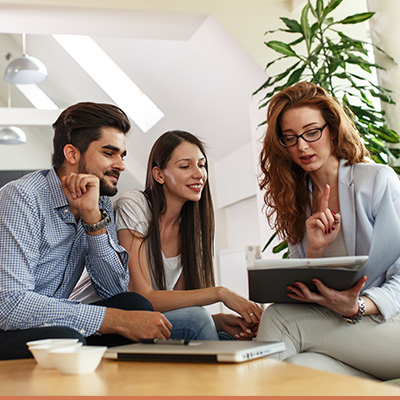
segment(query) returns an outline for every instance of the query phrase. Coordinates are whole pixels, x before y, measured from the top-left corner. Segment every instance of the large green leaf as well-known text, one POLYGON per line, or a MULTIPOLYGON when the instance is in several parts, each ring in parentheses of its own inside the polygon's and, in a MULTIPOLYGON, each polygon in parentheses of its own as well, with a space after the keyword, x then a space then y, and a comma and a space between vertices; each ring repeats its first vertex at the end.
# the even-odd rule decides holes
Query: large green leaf
POLYGON ((370 124, 369 126, 368 124, 369 131, 370 133, 375 135, 379 137, 382 140, 389 143, 399 143, 400 139, 399 135, 395 132, 386 128, 383 125, 382 127, 374 126, 370 124))
POLYGON ((287 56, 297 56, 297 55, 293 49, 287 44, 283 42, 274 40, 276 41, 270 41, 265 43, 268 47, 274 50, 279 53, 283 54, 287 56))
POLYGON ((371 101, 366 94, 364 90, 360 90, 361 98, 362 102, 368 107, 373 109, 374 107, 373 103, 371 101))
POLYGON ((394 100, 392 98, 388 93, 376 92, 375 90, 371 90, 370 92, 372 96, 378 98, 382 101, 391 104, 396 104, 394 100))
POLYGON ((372 136, 365 137, 365 140, 367 140, 370 147, 370 149, 376 150, 377 152, 382 153, 390 154, 386 146, 385 145, 384 141, 383 141, 376 137, 371 135, 372 136))
POLYGON ((356 24, 367 20, 371 18, 375 13, 373 12, 363 12, 365 13, 360 13, 350 16, 349 16, 342 20, 337 22, 337 24, 356 24))
POLYGON ((284 241, 280 243, 273 248, 273 253, 275 254, 280 252, 288 248, 288 243, 285 241, 284 241))
POLYGON ((270 237, 269 239, 262 250, 263 253, 266 249, 272 242, 277 236, 278 233, 276 232, 274 232, 270 237))
POLYGON ((299 33, 303 33, 301 25, 295 20, 283 17, 279 19, 281 19, 289 29, 290 30, 285 30, 288 32, 299 33))
MULTIPOLYGON (((353 112, 361 122, 368 124, 372 123, 376 123, 378 119, 377 114, 371 111, 366 109, 359 106, 357 106, 351 105, 350 107, 353 112)), ((381 118, 378 122, 382 122, 381 118)))
POLYGON ((303 9, 302 11, 300 20, 300 24, 302 28, 303 35, 306 41, 307 47, 310 48, 311 42, 311 32, 310 27, 308 21, 308 15, 310 7, 310 6, 309 2, 303 9))
POLYGON ((371 74, 372 73, 371 68, 376 68, 380 69, 383 68, 379 66, 364 59, 364 58, 353 55, 348 55, 348 56, 345 61, 348 63, 356 65, 365 71, 371 74))
POLYGON ((296 40, 289 43, 290 46, 292 47, 304 41, 305 40, 303 35, 301 36, 297 39, 296 40))
POLYGON ((332 59, 332 60, 328 66, 328 74, 332 76, 335 72, 335 76, 342 75, 340 74, 336 74, 336 72, 340 67, 342 63, 338 60, 332 59))
POLYGON ((368 50, 364 48, 364 44, 366 43, 360 40, 356 40, 351 38, 339 31, 337 31, 335 30, 342 40, 342 43, 346 46, 348 47, 350 45, 354 46, 354 47, 366 52, 366 54, 368 54, 368 50))
POLYGON ((316 13, 316 18, 319 23, 323 18, 323 14, 324 8, 323 1, 321 0, 317 0, 316 5, 315 11, 316 13))

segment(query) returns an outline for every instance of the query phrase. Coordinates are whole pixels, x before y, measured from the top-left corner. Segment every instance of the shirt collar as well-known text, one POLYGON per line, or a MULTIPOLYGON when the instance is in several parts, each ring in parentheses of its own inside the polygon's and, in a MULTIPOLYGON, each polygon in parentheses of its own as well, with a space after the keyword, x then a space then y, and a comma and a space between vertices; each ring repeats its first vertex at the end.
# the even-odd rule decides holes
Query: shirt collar
POLYGON ((59 208, 64 207, 69 205, 68 201, 65 196, 61 186, 61 182, 54 168, 55 167, 52 167, 47 175, 47 178, 51 197, 54 208, 59 208))

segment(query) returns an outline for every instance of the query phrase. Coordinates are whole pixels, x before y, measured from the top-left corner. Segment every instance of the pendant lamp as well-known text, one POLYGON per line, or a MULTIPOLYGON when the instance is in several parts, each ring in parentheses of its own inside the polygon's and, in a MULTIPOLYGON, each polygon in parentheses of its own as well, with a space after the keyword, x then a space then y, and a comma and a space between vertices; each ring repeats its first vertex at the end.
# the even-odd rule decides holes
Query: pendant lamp
POLYGON ((22 129, 15 126, 7 126, 9 127, 4 127, 0 129, 0 144, 19 144, 26 143, 26 135, 24 131, 22 129))
POLYGON ((34 84, 39 83, 45 80, 48 76, 47 69, 43 62, 36 58, 26 54, 26 35, 22 33, 23 49, 23 55, 11 61, 8 65, 5 71, 4 78, 7 82, 15 84, 34 84))
MULTIPOLYGON (((21 144, 26 143, 27 138, 25 133, 21 128, 14 126, 7 126, 0 129, 0 144, 5 144, 9 145, 14 144, 21 144)), ((10 86, 8 83, 8 108, 11 108, 11 95, 10 86)))

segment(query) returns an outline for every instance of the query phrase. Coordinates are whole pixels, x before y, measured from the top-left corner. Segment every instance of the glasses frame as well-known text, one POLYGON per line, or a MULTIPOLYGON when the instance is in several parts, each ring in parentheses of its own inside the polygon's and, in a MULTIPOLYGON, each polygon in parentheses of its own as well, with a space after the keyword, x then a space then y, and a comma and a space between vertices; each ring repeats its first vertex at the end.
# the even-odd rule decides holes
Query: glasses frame
POLYGON ((324 123, 326 124, 322 127, 320 128, 313 128, 306 131, 299 135, 286 135, 288 136, 297 138, 294 144, 288 145, 283 142, 283 135, 281 135, 278 139, 280 144, 284 147, 292 147, 296 145, 297 145, 299 138, 303 139, 305 142, 310 143, 318 141, 322 136, 323 130, 327 127, 328 123, 324 123), (312 140, 308 140, 303 136, 306 134, 312 131, 318 131, 316 130, 320 131, 320 134, 318 138, 312 140))

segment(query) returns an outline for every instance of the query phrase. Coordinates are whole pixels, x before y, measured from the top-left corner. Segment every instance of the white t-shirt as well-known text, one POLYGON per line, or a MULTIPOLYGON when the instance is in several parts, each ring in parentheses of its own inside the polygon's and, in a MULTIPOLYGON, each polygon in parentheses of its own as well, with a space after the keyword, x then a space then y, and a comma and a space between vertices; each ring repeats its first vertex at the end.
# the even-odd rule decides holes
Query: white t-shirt
MULTIPOLYGON (((145 196, 141 191, 135 190, 124 194, 115 202, 114 206, 116 222, 116 227, 117 231, 121 229, 129 229, 137 232, 143 235, 147 234, 149 224, 151 215, 149 205, 145 196)), ((70 296, 69 299, 78 301, 85 304, 89 304, 102 299, 97 295, 91 283, 91 280, 85 268, 81 277, 70 296)), ((170 258, 166 258, 162 252, 166 285, 166 290, 173 290, 182 272, 181 258, 180 255, 170 258)), ((152 275, 153 290, 158 290, 158 288, 152 275)))
MULTIPOLYGON (((125 193, 115 202, 114 207, 116 222, 116 227, 117 231, 124 229, 128 229, 139 233, 144 236, 147 234, 151 217, 151 213, 150 206, 144 193, 138 190, 133 190, 125 193)), ((162 253, 163 264, 167 290, 173 290, 182 272, 182 267, 180 255, 168 258, 162 253)), ((153 290, 159 290, 156 284, 153 275, 152 278, 153 290)))

